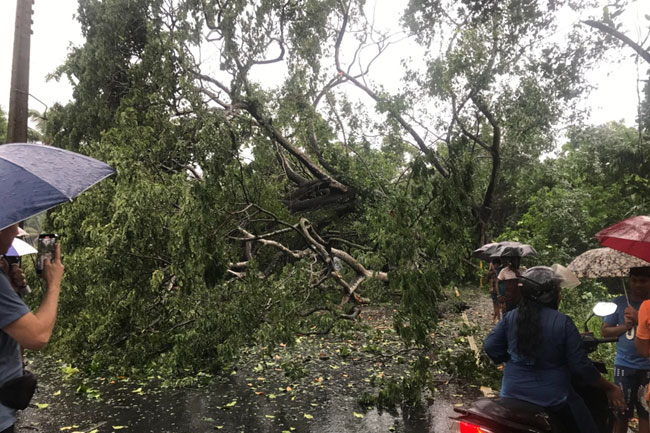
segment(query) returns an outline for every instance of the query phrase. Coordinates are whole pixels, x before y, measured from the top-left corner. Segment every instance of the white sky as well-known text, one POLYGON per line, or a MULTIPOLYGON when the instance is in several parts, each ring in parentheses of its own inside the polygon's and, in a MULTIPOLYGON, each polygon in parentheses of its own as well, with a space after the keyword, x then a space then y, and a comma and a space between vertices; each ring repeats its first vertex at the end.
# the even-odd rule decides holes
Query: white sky
MULTIPOLYGON (((50 106, 57 102, 65 103, 71 99, 71 89, 67 82, 58 83, 54 81, 46 82, 46 75, 53 72, 65 59, 71 41, 78 45, 82 43, 82 38, 79 23, 72 18, 77 9, 77 0, 35 0, 31 42, 30 73, 30 93, 50 106)), ((13 49, 13 36, 15 25, 16 0, 0 0, 0 105, 6 113, 8 109, 13 49)), ((29 108, 43 112, 45 107, 33 98, 29 98, 29 108)))
MULTIPOLYGON (((77 8, 77 0, 36 0, 34 5, 33 32, 31 43, 30 93, 49 106, 56 102, 66 103, 71 97, 71 89, 65 78, 59 83, 54 81, 46 82, 46 75, 54 71, 56 67, 64 61, 70 44, 79 45, 83 43, 78 22, 73 18, 77 8)), ((604 64, 590 75, 590 81, 597 88, 585 103, 592 108, 591 121, 596 124, 611 120, 623 120, 631 127, 634 123, 637 101, 637 72, 632 50, 628 49, 621 62, 604 64)), ((0 0, 0 105, 6 112, 9 104, 9 89, 11 77, 11 69, 16 0, 0 0)), ((639 40, 639 33, 650 24, 643 14, 650 14, 650 1, 640 0, 628 7, 624 18, 627 28, 623 30, 634 40, 639 40)), ((396 2, 385 0, 376 0, 382 6, 377 8, 378 24, 393 25, 400 10, 396 2)), ((30 107, 43 112, 44 106, 30 97, 30 107)), ((642 79, 646 77, 646 64, 641 60, 638 74, 642 79)))

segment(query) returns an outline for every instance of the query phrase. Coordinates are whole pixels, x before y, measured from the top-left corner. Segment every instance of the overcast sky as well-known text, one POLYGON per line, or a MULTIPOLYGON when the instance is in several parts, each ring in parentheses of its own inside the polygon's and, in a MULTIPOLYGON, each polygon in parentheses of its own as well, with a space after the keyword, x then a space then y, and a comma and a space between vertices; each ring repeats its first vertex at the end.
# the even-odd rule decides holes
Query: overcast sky
MULTIPOLYGON (((76 0, 35 0, 34 9, 31 44, 30 73, 30 93, 50 106, 55 102, 68 102, 71 97, 71 89, 67 83, 46 82, 46 75, 54 71, 65 59, 70 43, 81 44, 82 40, 79 23, 72 16, 76 13, 77 5, 76 0)), ((9 105, 9 90, 11 79, 11 71, 15 22, 16 0, 0 0, 0 105, 6 112, 9 105)), ((29 103, 30 108, 40 111, 44 111, 44 106, 31 97, 29 103)))
MULTIPOLYGON (((82 41, 79 24, 73 17, 76 12, 77 0, 36 0, 34 5, 33 26, 33 35, 31 41, 30 93, 49 106, 56 102, 66 103, 71 97, 71 89, 65 78, 60 84, 54 81, 46 82, 46 75, 52 72, 63 62, 71 44, 80 45, 82 41)), ((596 89, 585 103, 592 108, 591 122, 600 123, 610 120, 624 120, 628 125, 633 125, 636 111, 637 97, 636 83, 637 73, 634 58, 627 56, 622 62, 603 65, 589 77, 596 89)), ((11 77, 11 67, 15 21, 16 0, 0 0, 0 105, 6 112, 9 104, 9 89, 11 77)), ((628 7, 624 18, 627 26, 625 32, 634 40, 638 39, 638 29, 646 29, 650 23, 643 15, 650 14, 650 0, 640 0, 628 7)), ((384 22, 395 22, 396 11, 392 0, 377 0, 381 6, 376 9, 377 15, 385 13, 384 22), (386 9, 389 4, 393 10, 386 9)), ((42 111, 46 107, 30 97, 30 108, 42 111)), ((640 72, 642 78, 646 76, 646 65, 642 62, 640 72)), ((629 55, 634 54, 629 49, 629 55)))

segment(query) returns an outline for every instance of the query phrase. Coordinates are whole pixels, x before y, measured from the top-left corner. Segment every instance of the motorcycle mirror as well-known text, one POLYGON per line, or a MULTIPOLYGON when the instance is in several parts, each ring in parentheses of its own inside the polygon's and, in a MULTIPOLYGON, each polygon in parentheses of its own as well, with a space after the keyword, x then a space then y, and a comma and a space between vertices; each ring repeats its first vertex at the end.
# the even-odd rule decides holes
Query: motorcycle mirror
POLYGON ((593 312, 596 316, 603 317, 613 314, 617 309, 617 305, 612 302, 598 302, 593 308, 593 312))
POLYGON ((614 313, 617 309, 617 305, 612 302, 599 302, 593 307, 592 312, 587 319, 584 324, 584 328, 585 332, 589 332, 588 325, 589 320, 595 315, 601 317, 605 317, 609 315, 614 313))

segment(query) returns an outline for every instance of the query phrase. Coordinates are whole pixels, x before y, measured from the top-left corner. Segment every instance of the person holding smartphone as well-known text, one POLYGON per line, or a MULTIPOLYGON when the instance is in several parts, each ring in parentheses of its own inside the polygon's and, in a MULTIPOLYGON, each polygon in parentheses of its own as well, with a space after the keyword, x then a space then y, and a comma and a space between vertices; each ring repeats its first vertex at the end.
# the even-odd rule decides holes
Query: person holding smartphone
MULTIPOLYGON (((23 375, 23 368, 20 351, 20 347, 32 350, 40 350, 44 348, 51 336, 56 319, 61 283, 64 272, 64 268, 61 262, 60 245, 56 243, 52 260, 44 259, 42 275, 46 283, 46 292, 37 311, 32 313, 15 291, 5 272, 0 270, 0 333, 0 385, 23 375)), ((15 410, 0 403, 0 433, 14 433, 15 410)), ((18 223, 0 230, 0 254, 6 254, 18 232, 18 223)))

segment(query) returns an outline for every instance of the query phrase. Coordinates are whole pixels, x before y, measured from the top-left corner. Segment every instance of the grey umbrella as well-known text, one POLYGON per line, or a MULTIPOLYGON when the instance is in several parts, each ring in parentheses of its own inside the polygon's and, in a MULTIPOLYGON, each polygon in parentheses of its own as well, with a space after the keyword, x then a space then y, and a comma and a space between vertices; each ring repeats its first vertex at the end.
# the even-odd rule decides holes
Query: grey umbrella
POLYGON ((536 251, 531 245, 519 243, 516 243, 516 245, 510 244, 500 245, 492 255, 491 258, 500 257, 522 257, 538 255, 536 251))
POLYGON ((115 170, 103 162, 77 153, 42 144, 12 143, 0 146, 0 204, 0 229, 4 228, 51 208, 63 202, 70 200, 101 180, 113 174, 115 170))
POLYGON ((502 241, 500 242, 488 243, 473 251, 473 256, 482 260, 489 261, 498 257, 524 257, 530 255, 535 255, 537 254, 533 247, 529 245, 514 241, 502 241))
POLYGON ((489 243, 484 245, 473 251, 472 256, 478 258, 482 260, 489 261, 492 253, 497 249, 498 243, 489 243))

